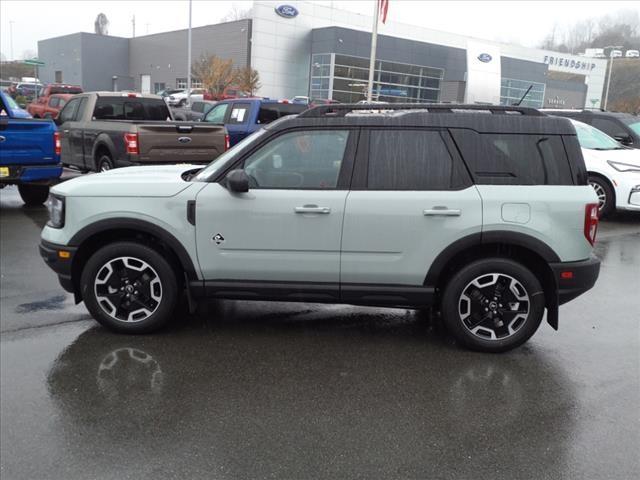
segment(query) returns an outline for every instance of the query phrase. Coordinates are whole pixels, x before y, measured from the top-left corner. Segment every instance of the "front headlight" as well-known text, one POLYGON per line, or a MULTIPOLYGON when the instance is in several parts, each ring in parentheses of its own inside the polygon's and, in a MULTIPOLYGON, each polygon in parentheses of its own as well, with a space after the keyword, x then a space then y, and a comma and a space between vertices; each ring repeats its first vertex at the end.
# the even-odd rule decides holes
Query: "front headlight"
POLYGON ((47 203, 47 208, 49 213, 49 217, 48 226, 59 229, 64 227, 65 217, 65 198, 61 196, 50 194, 47 203))
POLYGON ((640 167, 636 165, 629 164, 618 162, 611 161, 607 161, 608 164, 613 168, 618 171, 623 172, 640 172, 640 167))

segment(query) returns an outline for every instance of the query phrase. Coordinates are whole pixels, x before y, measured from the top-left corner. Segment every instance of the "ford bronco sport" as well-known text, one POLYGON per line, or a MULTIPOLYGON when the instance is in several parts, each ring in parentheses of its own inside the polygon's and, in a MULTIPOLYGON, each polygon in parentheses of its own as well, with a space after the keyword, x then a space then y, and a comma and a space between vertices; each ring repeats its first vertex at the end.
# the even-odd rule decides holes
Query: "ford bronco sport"
POLYGON ((545 115, 532 108, 405 104, 380 106, 376 112, 370 105, 324 105, 268 124, 201 170, 193 166, 133 167, 70 180, 52 189, 49 223, 42 232, 41 255, 58 274, 63 287, 74 294, 100 323, 119 332, 152 332, 168 322, 183 290, 192 308, 197 298, 296 301, 417 308, 432 306, 440 309, 445 326, 462 345, 482 351, 505 351, 524 343, 538 328, 546 308, 548 324, 558 328, 558 307, 593 287, 599 272, 599 261, 591 254, 598 223, 598 202, 587 176, 576 133, 569 120, 545 115))

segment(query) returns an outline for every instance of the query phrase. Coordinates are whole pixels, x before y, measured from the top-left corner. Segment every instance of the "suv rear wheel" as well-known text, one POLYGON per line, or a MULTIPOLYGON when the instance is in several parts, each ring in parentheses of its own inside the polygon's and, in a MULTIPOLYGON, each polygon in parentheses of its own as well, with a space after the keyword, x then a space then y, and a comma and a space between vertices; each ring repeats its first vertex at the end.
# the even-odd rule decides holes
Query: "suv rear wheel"
POLYGON ((472 263, 464 267, 453 276, 445 287, 442 303, 442 314, 445 325, 452 335, 462 344, 472 349, 487 352, 503 352, 514 348, 526 342, 536 331, 542 319, 545 304, 542 286, 534 274, 524 266, 516 262, 501 258, 486 258, 472 263))
POLYGON ((154 331, 164 326, 171 317, 176 305, 178 285, 174 271, 166 259, 155 250, 135 242, 119 242, 105 246, 91 256, 84 268, 81 278, 81 290, 86 306, 94 318, 104 326, 113 330, 125 333, 146 333, 154 331))

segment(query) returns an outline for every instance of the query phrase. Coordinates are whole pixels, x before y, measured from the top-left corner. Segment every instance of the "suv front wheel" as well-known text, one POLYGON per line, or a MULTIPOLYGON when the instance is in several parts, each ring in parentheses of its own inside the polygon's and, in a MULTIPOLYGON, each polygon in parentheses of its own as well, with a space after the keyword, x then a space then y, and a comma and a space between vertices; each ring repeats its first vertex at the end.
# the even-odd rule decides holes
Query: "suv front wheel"
POLYGON ((148 333, 159 329, 170 320, 176 305, 178 287, 175 272, 165 258, 156 251, 146 246, 132 242, 119 242, 105 246, 92 255, 85 266, 81 278, 81 291, 88 310, 96 320, 109 329, 125 333, 148 333))
POLYGON ((441 309, 445 325, 452 335, 462 344, 471 349, 487 352, 502 352, 513 349, 527 341, 536 331, 542 319, 545 305, 543 289, 536 276, 524 266, 516 262, 501 258, 486 258, 470 263, 458 271, 450 280, 444 289, 441 309))

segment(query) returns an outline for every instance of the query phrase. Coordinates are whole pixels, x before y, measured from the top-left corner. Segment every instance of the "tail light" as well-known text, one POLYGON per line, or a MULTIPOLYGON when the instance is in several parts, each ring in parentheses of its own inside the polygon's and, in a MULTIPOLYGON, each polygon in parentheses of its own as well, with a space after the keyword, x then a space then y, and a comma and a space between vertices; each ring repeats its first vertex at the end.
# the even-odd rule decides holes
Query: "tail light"
POLYGON ((61 155, 61 144, 60 135, 57 131, 53 133, 54 145, 55 154, 57 155, 61 155))
POLYGON ((599 222, 599 212, 597 202, 592 204, 587 204, 585 208, 584 231, 584 235, 591 245, 593 246, 595 242, 598 224, 599 222))
POLYGON ((139 154, 139 148, 138 133, 125 133, 124 136, 126 151, 127 154, 139 154))
POLYGON ((229 134, 225 134, 225 139, 224 137, 225 143, 225 151, 230 149, 230 139, 229 134))

